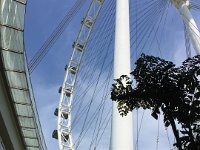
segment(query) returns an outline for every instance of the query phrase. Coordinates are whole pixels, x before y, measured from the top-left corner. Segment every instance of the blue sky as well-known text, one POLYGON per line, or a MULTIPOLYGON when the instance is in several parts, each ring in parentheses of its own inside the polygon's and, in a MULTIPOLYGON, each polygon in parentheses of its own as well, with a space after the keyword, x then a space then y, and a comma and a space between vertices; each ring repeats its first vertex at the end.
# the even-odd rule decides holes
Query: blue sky
MULTIPOLYGON (((58 107, 59 98, 58 89, 63 82, 64 74, 64 68, 68 61, 71 53, 71 46, 77 35, 80 28, 80 23, 88 8, 90 1, 87 1, 86 3, 73 20, 41 63, 31 75, 35 97, 47 146, 49 150, 54 150, 58 149, 58 144, 56 140, 51 138, 52 131, 57 128, 57 119, 53 114, 56 107, 58 107)), ((96 23, 95 27, 88 44, 87 50, 83 59, 83 63, 77 83, 78 92, 75 92, 78 101, 84 100, 82 105, 86 105, 89 99, 95 99, 94 104, 92 106, 89 117, 95 112, 95 110, 99 105, 101 97, 106 84, 103 84, 105 78, 109 77, 110 63, 112 55, 113 43, 109 48, 108 41, 112 43, 112 36, 106 36, 108 32, 102 33, 99 39, 95 38, 97 33, 104 30, 99 28, 102 22, 108 18, 109 25, 111 28, 108 33, 113 33, 114 21, 105 16, 105 12, 100 12, 102 13, 96 23), (84 93, 84 89, 88 87, 88 83, 92 84, 89 91, 82 96, 80 93, 84 93), (100 73, 99 82, 95 91, 95 81, 98 77, 100 73), (102 63, 101 61, 105 59, 105 65, 101 68, 102 63), (107 41, 107 44, 102 44, 98 41, 105 42, 107 41), (95 72, 90 71, 95 68, 95 72), (100 74, 101 70, 105 71, 100 74), (109 49, 109 53, 105 51, 109 49), (85 74, 88 78, 84 77, 85 74), (95 98, 93 96, 94 93, 95 98)), ((28 0, 25 23, 25 45, 29 61, 49 36, 53 30, 59 23, 75 1, 73 0, 28 0)), ((171 6, 166 13, 168 19, 163 32, 158 32, 158 39, 162 37, 160 48, 162 52, 162 57, 175 62, 178 64, 186 58, 185 54, 183 25, 176 9, 171 6)), ((156 145, 158 130, 158 121, 153 120, 150 116, 150 112, 145 111, 145 113, 139 138, 139 149, 144 150, 151 150, 156 149, 156 145)), ((159 150, 169 150, 169 144, 167 138, 166 131, 162 123, 162 118, 160 119, 159 138, 159 150)), ((158 43, 155 41, 143 48, 144 53, 160 56, 158 43)), ((100 150, 108 150, 110 137, 110 125, 109 125, 98 148, 100 150)), ((88 149, 87 143, 89 143, 91 139, 93 130, 95 123, 94 123, 86 135, 79 149, 88 149)), ((75 138, 79 133, 81 125, 76 125, 74 132, 75 138)), ((106 100, 106 106, 104 116, 110 108, 111 101, 106 100)), ((200 16, 196 12, 192 11, 199 26, 200 16)), ((136 133, 136 115, 134 115, 134 134, 135 140, 137 136, 136 133)), ((141 121, 143 110, 139 110, 138 117, 141 121)), ((82 118, 80 118, 79 123, 83 124, 82 118)), ((171 145, 174 139, 170 136, 171 145)), ((169 135, 171 135, 170 129, 168 129, 169 135)), ((134 45, 132 48, 134 54, 134 45)), ((110 89, 108 87, 108 94, 110 89)), ((73 111, 77 111, 77 108, 73 111)), ((134 111, 134 114, 138 113, 134 111)), ((108 2, 105 3, 107 6, 108 2)), ((132 63, 133 66, 134 61, 132 63)))

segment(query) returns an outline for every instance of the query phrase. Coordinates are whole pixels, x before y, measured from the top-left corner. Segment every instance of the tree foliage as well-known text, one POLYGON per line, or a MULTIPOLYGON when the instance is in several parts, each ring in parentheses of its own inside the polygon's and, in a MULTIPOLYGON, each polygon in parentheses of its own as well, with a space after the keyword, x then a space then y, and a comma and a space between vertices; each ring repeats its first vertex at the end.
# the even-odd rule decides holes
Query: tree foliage
POLYGON ((199 123, 200 117, 200 83, 198 77, 200 74, 200 56, 198 55, 192 58, 185 60, 180 67, 176 67, 174 63, 165 60, 158 57, 149 56, 142 54, 140 58, 136 62, 136 66, 135 71, 131 72, 136 82, 136 84, 133 88, 131 79, 128 76, 124 75, 117 79, 116 79, 112 89, 111 96, 112 100, 118 102, 118 108, 119 112, 122 116, 127 115, 128 112, 138 108, 149 109, 152 111, 152 116, 156 119, 158 119, 158 115, 162 112, 164 117, 164 123, 166 127, 171 126, 174 134, 176 138, 176 143, 173 144, 180 150, 200 150, 200 127, 199 123), (179 131, 178 129, 176 123, 177 121, 182 127, 179 131))

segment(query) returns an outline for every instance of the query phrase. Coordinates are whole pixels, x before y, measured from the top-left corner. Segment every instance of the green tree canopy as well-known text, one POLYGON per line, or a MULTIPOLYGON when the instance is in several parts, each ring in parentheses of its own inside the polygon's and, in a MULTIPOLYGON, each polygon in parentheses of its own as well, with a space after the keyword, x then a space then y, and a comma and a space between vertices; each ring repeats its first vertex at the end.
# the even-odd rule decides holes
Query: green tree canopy
POLYGON ((185 60, 180 67, 176 67, 174 63, 165 60, 158 57, 149 56, 142 54, 140 58, 136 62, 136 66, 135 70, 131 73, 134 78, 136 82, 136 85, 132 86, 132 81, 128 76, 124 75, 117 79, 116 79, 112 89, 111 96, 112 100, 118 102, 118 108, 119 112, 122 116, 127 115, 128 112, 138 108, 148 109, 152 110, 152 116, 156 119, 158 119, 158 115, 162 112, 164 117, 164 123, 166 127, 171 126, 176 139, 175 145, 181 150, 200 150, 200 127, 199 123, 200 117, 200 83, 198 77, 200 74, 200 56, 198 55, 192 58, 185 60), (180 131, 177 129, 176 122, 180 124, 182 128, 180 131))

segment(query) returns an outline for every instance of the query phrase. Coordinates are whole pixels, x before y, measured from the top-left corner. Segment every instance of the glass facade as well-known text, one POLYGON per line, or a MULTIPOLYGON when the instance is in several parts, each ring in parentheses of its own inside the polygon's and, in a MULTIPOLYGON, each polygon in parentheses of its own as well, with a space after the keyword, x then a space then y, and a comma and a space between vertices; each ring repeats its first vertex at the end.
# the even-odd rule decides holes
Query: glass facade
POLYGON ((41 150, 46 149, 46 147, 41 129, 36 107, 33 94, 30 80, 27 67, 26 56, 24 46, 23 34, 24 28, 24 18, 25 12, 26 0, 1 0, 0 3, 0 58, 3 62, 4 74, 5 74, 10 91, 12 99, 12 104, 14 105, 15 111, 17 115, 20 128, 22 136, 23 136, 26 147, 26 149, 32 150, 41 149, 41 150))

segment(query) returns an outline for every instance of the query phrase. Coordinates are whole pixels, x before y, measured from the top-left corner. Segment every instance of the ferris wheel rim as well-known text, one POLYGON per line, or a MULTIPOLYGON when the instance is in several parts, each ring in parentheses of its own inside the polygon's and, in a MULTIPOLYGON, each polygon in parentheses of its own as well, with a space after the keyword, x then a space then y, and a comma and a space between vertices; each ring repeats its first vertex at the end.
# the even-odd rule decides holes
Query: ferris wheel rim
POLYGON ((70 150, 74 150, 74 145, 72 137, 71 124, 72 126, 71 119, 71 113, 73 98, 73 93, 76 80, 81 62, 82 57, 83 55, 83 51, 86 45, 92 29, 95 23, 97 17, 101 9, 104 2, 104 0, 92 0, 92 1, 85 17, 82 22, 81 28, 76 41, 73 45, 73 52, 72 52, 68 66, 66 67, 66 71, 60 93, 60 97, 58 111, 58 112, 57 133, 59 146, 59 149, 62 150, 66 148, 70 150), (88 34, 85 38, 85 42, 80 44, 80 38, 81 34, 84 29, 85 28, 89 28, 89 30, 88 34), (74 76, 71 87, 72 88, 68 89, 66 84, 70 74, 74 74, 74 76), (73 60, 74 55, 75 51, 80 52, 80 58, 79 62, 74 63, 73 60), (94 6, 94 4, 96 9, 94 14, 96 14, 92 17, 90 16, 91 10, 92 10, 94 6), (67 95, 68 96, 68 100, 69 100, 65 105, 64 101, 67 95), (65 118, 64 114, 67 114, 66 118, 65 118), (96 8, 96 3, 98 7, 96 8), (63 124, 67 124, 66 126, 63 124), (73 65, 76 64, 76 66, 73 65))

